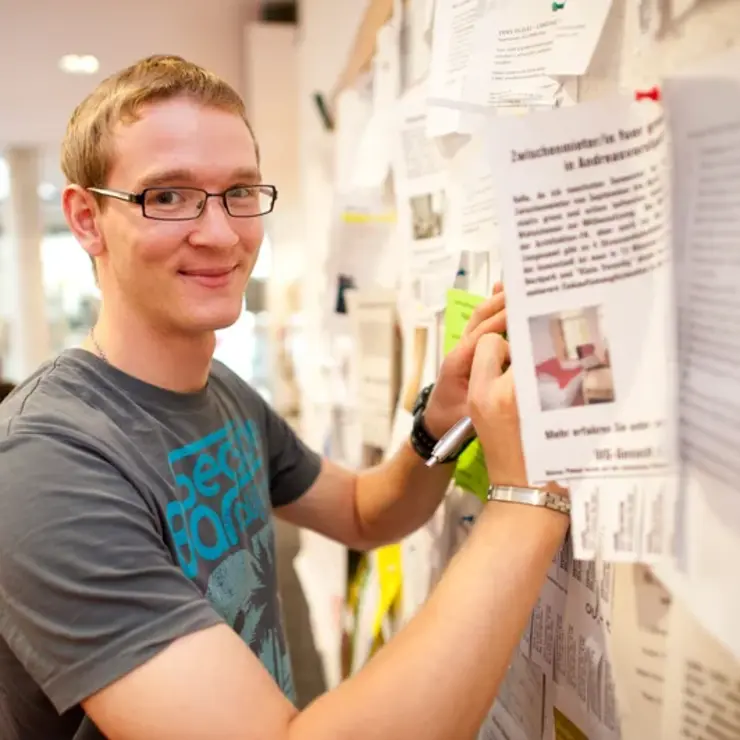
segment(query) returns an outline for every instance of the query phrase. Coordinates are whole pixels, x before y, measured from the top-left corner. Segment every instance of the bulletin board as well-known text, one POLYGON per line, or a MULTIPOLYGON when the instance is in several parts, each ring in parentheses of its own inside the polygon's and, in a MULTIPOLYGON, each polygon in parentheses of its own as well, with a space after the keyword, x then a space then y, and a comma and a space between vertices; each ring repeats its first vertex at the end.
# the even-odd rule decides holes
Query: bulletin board
MULTIPOLYGON (((670 540, 670 557, 603 557, 600 550, 572 540, 558 554, 505 681, 479 736, 481 740, 519 739, 676 740, 693 727, 697 738, 740 737, 740 723, 733 717, 731 685, 740 683, 740 598, 734 594, 734 564, 740 560, 740 532, 709 503, 694 479, 689 486, 679 486, 677 524, 670 540), (532 721, 532 707, 541 707, 542 722, 532 721)), ((435 194, 444 189, 446 210, 463 200, 462 174, 493 160, 490 147, 472 148, 465 107, 450 108, 459 129, 452 134, 438 115, 443 135, 427 129, 427 142, 411 129, 425 103, 418 69, 397 86, 392 114, 378 115, 378 96, 387 95, 393 45, 406 55, 413 44, 434 43, 433 16, 446 1, 370 2, 353 48, 330 96, 344 159, 335 192, 336 216, 356 226, 327 235, 327 265, 351 265, 353 244, 377 238, 379 222, 391 232, 382 249, 385 268, 376 272, 389 308, 383 333, 397 331, 404 348, 387 356, 354 354, 348 384, 355 389, 384 377, 402 378, 397 407, 365 408, 355 402, 356 430, 369 422, 363 415, 381 414, 388 455, 410 430, 409 377, 414 388, 433 378, 444 353, 426 349, 443 341, 445 320, 453 309, 449 289, 481 298, 501 275, 501 260, 489 256, 482 245, 497 238, 484 228, 465 232, 469 250, 454 254, 428 246, 448 228, 435 194), (374 189, 379 198, 373 205, 357 195, 374 189), (388 147, 368 150, 369 133, 388 147), (411 234, 418 243, 409 251, 401 243, 411 234), (370 168, 362 152, 379 152, 370 168)), ((740 48, 740 4, 731 0, 613 0, 588 70, 558 92, 544 109, 563 107, 562 125, 588 130, 588 122, 578 121, 578 110, 591 103, 599 120, 644 120, 646 129, 664 125, 669 177, 676 179, 683 150, 676 149, 674 121, 681 107, 666 105, 663 123, 664 80, 679 72, 694 75, 740 76, 722 56, 740 48), (644 98, 655 105, 642 118, 629 119, 625 103, 644 98), (613 119, 606 107, 613 100, 613 119)), ((351 584, 354 625, 373 625, 366 636, 355 634, 353 671, 415 616, 458 547, 465 541, 483 503, 457 484, 432 522, 394 548, 369 555, 361 569, 366 598, 351 584), (385 580, 388 562, 400 562, 402 579, 385 580)), ((585 351, 572 359, 595 378, 610 365, 602 347, 590 360, 585 351)), ((540 112, 533 106, 498 126, 499 135, 521 136, 522 121, 540 112)), ((362 306, 373 295, 365 267, 355 277, 358 293, 349 303, 362 306)), ((582 500, 574 532, 584 531, 593 512, 582 500)), ((352 347, 353 321, 332 325, 352 347)), ((508 241, 500 236, 490 253, 506 251, 508 241)), ((592 318, 580 316, 583 326, 600 321, 597 310, 592 318)))

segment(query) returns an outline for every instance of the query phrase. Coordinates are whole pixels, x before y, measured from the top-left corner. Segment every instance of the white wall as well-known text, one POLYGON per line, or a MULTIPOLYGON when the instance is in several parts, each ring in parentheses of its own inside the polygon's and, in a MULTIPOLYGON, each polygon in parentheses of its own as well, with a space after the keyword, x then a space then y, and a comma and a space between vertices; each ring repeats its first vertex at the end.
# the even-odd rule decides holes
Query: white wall
MULTIPOLYGON (((246 26, 244 34, 244 57, 245 97, 250 121, 259 142, 264 180, 278 188, 278 196, 273 217, 267 221, 273 243, 276 247, 274 258, 279 261, 289 251, 295 251, 295 241, 300 240, 302 211, 301 202, 299 158, 298 29, 290 24, 264 23, 255 22, 246 26)), ((292 264, 288 259, 288 265, 282 265, 276 277, 282 279, 282 271, 292 264)))
POLYGON ((302 223, 303 213, 301 197, 298 66, 298 28, 289 24, 253 22, 244 28, 244 63, 245 97, 249 118, 259 144, 264 181, 278 187, 278 197, 273 214, 267 219, 266 226, 272 247, 270 276, 267 293, 270 365, 273 369, 272 398, 274 405, 281 412, 290 405, 290 390, 281 373, 279 360, 280 334, 289 317, 291 303, 286 296, 287 287, 300 276, 303 236, 302 223))
MULTIPOLYGON (((295 241, 296 251, 289 256, 302 276, 304 310, 308 337, 320 335, 322 297, 327 289, 325 264, 328 251, 328 237, 333 190, 332 185, 334 164, 332 135, 324 130, 311 96, 316 91, 328 94, 336 82, 349 53, 357 29, 367 3, 344 0, 304 0, 301 4, 301 35, 298 50, 298 108, 302 212, 300 241, 295 241)), ((341 602, 346 586, 346 551, 339 545, 310 532, 301 532, 302 561, 304 578, 313 571, 323 582, 316 606, 310 609, 318 649, 323 656, 327 684, 330 688, 340 682, 341 626, 336 604, 341 602)), ((302 394, 302 432, 308 443, 318 450, 323 449, 326 409, 315 403, 316 395, 302 394)), ((310 384, 322 359, 322 347, 312 346, 307 359, 311 367, 301 368, 304 379, 310 384)), ((307 598, 313 590, 306 587, 307 598)))
POLYGON ((0 144, 45 143, 57 146, 72 110, 100 80, 141 57, 156 53, 180 54, 212 70, 238 88, 242 82, 242 27, 250 12, 248 0, 222 0, 210 5, 202 0, 127 0, 123 2, 102 2, 98 0, 72 0, 62 5, 56 0, 34 0, 27 2, 0 0, 0 46, 5 73, 0 76, 0 144), (95 55, 100 61, 100 71, 92 76, 67 75, 57 69, 59 57, 70 53, 95 55))
MULTIPOLYGON (((303 254, 297 257, 303 267, 304 305, 308 330, 312 336, 320 334, 321 318, 321 302, 317 299, 328 290, 325 263, 328 252, 328 236, 333 195, 332 185, 334 168, 333 136, 324 129, 312 98, 314 92, 329 93, 336 83, 350 52, 357 29, 365 11, 366 3, 343 0, 305 0, 301 5, 301 40, 299 50, 299 94, 300 154, 303 206, 303 254)), ((319 449, 324 445, 320 410, 307 403, 303 407, 303 430, 308 442, 319 449)), ((318 370, 316 366, 303 369, 308 383, 318 370)), ((320 360, 320 348, 316 349, 316 360, 320 360)))

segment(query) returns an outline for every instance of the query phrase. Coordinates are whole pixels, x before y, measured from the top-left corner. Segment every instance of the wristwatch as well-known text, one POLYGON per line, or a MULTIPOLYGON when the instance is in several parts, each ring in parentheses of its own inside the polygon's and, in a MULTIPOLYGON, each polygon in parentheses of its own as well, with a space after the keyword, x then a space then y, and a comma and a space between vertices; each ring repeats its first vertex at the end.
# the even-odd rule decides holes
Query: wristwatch
POLYGON ((412 408, 413 420, 413 424, 410 436, 410 443, 417 454, 425 461, 429 459, 438 440, 429 433, 423 421, 423 415, 435 384, 430 384, 422 389, 418 395, 412 408))
MULTIPOLYGON (((438 441, 428 430, 424 424, 423 417, 429 398, 435 384, 430 384, 421 390, 411 411, 414 417, 410 438, 411 445, 418 455, 425 461, 429 460, 438 441)), ((466 448, 473 441, 474 437, 470 437, 460 448, 456 453, 444 459, 444 463, 455 462, 466 448)))
POLYGON ((510 486, 500 486, 495 484, 489 486, 487 498, 488 501, 502 501, 544 507, 566 515, 570 515, 571 507, 570 501, 565 497, 537 488, 516 487, 510 486))

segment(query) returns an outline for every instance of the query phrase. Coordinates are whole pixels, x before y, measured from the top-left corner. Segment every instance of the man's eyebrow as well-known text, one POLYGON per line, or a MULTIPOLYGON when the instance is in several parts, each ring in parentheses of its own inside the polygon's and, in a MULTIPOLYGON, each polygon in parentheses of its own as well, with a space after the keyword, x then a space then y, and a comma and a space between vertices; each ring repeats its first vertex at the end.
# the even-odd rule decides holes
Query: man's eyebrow
MULTIPOLYGON (((180 168, 154 172, 142 177, 137 184, 138 191, 148 188, 166 185, 199 186, 198 179, 191 170, 180 168)), ((261 184, 262 176, 260 170, 254 167, 245 167, 234 170, 228 177, 229 183, 261 184)))

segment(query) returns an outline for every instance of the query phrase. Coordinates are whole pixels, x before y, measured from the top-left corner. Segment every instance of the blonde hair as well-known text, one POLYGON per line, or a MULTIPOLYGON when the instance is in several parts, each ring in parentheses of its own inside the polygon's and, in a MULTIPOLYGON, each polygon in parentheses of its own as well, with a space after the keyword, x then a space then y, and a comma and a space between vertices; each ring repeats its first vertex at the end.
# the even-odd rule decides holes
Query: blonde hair
POLYGON ((175 55, 155 55, 143 59, 107 78, 75 109, 68 124, 61 150, 61 168, 68 182, 85 188, 106 186, 114 158, 113 131, 118 123, 128 124, 138 120, 142 106, 179 97, 187 97, 203 105, 231 112, 241 117, 254 139, 254 135, 247 119, 245 105, 239 94, 221 78, 199 66, 175 55))

